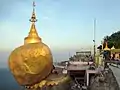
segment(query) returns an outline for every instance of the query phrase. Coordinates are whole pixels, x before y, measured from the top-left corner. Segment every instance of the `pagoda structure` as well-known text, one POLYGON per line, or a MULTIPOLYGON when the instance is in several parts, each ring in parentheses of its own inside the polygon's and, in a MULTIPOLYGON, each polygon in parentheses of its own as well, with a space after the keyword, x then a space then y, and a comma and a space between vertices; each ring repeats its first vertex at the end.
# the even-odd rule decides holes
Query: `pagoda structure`
POLYGON ((120 59, 120 49, 116 49, 113 44, 112 48, 108 48, 108 43, 106 41, 105 45, 105 48, 102 50, 105 51, 110 52, 111 60, 112 58, 116 59, 120 59))
POLYGON ((111 57, 115 59, 119 59, 120 61, 120 49, 116 49, 113 44, 113 47, 111 49, 111 57))

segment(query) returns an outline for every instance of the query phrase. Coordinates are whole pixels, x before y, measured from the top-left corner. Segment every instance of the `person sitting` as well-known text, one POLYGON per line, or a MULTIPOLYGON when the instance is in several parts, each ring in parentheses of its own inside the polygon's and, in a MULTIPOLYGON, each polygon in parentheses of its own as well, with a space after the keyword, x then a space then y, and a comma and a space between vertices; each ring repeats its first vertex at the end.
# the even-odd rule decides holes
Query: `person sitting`
POLYGON ((58 74, 58 73, 54 65, 53 64, 53 68, 52 73, 57 74, 58 74))

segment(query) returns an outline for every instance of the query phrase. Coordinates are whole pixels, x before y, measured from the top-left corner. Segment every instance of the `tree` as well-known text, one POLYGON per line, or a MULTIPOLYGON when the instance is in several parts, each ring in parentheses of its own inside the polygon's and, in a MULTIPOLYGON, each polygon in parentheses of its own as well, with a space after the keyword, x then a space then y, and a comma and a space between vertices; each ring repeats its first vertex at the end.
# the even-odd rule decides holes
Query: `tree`
MULTIPOLYGON (((110 48, 112 48, 113 44, 115 48, 120 48, 120 31, 119 31, 117 32, 116 32, 109 36, 108 35, 103 38, 103 48, 105 48, 106 43, 105 42, 107 41, 109 49, 110 48)), ((102 49, 102 45, 101 44, 98 48, 98 49, 102 49)))
POLYGON ((108 44, 108 47, 111 48, 114 44, 115 48, 120 48, 120 31, 119 31, 117 32, 116 32, 109 36, 105 36, 104 39, 104 45, 103 45, 105 48, 105 43, 107 40, 108 44))

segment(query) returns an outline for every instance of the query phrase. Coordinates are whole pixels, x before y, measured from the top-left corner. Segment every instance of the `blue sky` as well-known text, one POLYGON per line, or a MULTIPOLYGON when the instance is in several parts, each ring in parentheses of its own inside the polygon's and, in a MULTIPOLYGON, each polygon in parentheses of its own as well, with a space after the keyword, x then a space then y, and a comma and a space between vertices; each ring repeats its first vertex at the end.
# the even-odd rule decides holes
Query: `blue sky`
MULTIPOLYGON (((37 30, 39 34, 43 41, 44 42, 50 47, 53 52, 56 51, 60 51, 60 53, 65 53, 66 50, 66 52, 78 50, 82 48, 91 48, 93 44, 92 39, 93 41, 93 21, 95 17, 97 21, 96 26, 96 40, 97 44, 99 44, 104 36, 109 35, 114 32, 119 30, 120 28, 120 9, 119 11, 120 5, 120 0, 68 0, 36 0, 36 12, 38 21, 36 24, 37 30)), ((24 39, 28 34, 30 28, 30 24, 29 20, 31 16, 32 10, 32 0, 10 0, 12 1, 6 0, 0 0, 0 42, 1 40, 0 49, 2 51, 13 50, 14 48, 19 46, 23 44, 24 43, 24 39)))

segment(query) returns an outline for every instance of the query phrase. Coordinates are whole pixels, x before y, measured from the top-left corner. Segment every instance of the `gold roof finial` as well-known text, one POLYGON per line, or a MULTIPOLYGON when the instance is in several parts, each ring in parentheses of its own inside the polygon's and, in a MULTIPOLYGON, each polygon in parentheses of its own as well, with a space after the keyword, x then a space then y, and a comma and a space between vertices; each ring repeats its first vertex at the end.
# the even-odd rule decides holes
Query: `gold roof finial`
POLYGON ((111 50, 115 49, 114 44, 112 48, 111 49, 111 50))
POLYGON ((37 43, 41 42, 41 39, 38 35, 37 31, 35 27, 35 22, 37 21, 35 13, 35 1, 33 1, 33 9, 32 18, 31 16, 30 22, 32 22, 31 28, 29 33, 28 37, 25 38, 24 43, 24 44, 31 43, 37 43))
POLYGON ((35 13, 35 1, 33 1, 33 11, 32 16, 30 20, 32 22, 36 22, 37 21, 35 13))
POLYGON ((104 50, 111 50, 108 48, 108 44, 106 40, 105 45, 106 43, 104 50))

